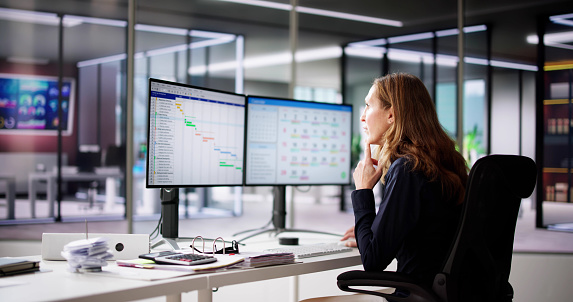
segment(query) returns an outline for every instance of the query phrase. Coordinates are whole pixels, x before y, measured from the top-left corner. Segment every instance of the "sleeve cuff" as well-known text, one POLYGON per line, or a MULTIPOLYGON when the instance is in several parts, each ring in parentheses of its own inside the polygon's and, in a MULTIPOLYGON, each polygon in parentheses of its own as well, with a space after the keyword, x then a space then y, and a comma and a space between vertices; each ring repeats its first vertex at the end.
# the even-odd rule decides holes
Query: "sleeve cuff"
POLYGON ((374 194, 372 189, 359 189, 361 190, 356 190, 352 192, 351 196, 353 207, 356 210, 366 209, 370 209, 374 208, 374 194))

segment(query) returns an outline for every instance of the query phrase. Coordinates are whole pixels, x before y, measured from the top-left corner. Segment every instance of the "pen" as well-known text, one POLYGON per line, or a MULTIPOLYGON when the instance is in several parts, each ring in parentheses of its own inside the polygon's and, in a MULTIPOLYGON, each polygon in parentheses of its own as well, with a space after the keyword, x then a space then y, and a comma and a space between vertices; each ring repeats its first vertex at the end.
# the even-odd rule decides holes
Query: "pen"
POLYGON ((120 263, 116 264, 119 266, 128 267, 141 268, 148 269, 152 269, 155 267, 151 265, 138 264, 120 263))

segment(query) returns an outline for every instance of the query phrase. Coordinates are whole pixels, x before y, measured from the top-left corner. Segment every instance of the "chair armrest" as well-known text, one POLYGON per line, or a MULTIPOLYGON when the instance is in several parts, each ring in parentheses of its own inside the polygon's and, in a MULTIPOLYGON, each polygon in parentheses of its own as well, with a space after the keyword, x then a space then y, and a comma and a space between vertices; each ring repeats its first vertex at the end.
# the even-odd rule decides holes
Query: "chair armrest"
POLYGON ((344 291, 374 295, 395 301, 416 302, 440 302, 441 300, 435 295, 431 289, 418 283, 417 280, 404 273, 388 272, 368 272, 355 270, 346 272, 339 275, 337 284, 340 289, 344 291), (377 291, 372 291, 361 288, 354 287, 366 287, 389 287, 401 290, 407 291, 411 294, 407 297, 401 297, 377 291))

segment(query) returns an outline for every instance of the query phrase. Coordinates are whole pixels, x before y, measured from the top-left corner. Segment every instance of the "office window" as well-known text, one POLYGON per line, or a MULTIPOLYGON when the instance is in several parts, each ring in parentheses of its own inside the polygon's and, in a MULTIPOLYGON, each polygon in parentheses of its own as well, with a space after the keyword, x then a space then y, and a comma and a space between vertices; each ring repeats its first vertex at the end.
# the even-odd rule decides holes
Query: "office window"
POLYGON ((294 98, 298 100, 314 101, 321 102, 332 103, 336 103, 340 104, 342 101, 340 96, 336 89, 328 88, 314 87, 310 87, 296 86, 294 92, 294 98))

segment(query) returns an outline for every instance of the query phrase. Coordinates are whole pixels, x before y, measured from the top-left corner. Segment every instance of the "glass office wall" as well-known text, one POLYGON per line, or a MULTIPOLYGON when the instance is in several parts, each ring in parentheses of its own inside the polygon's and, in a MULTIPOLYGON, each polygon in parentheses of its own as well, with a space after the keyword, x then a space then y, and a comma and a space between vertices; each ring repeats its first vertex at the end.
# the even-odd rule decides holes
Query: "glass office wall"
MULTIPOLYGON (((143 25, 139 24, 136 28, 136 43, 134 90, 134 144, 135 148, 134 185, 134 212, 140 216, 159 216, 161 209, 159 199, 159 189, 145 189, 145 161, 147 148, 148 78, 154 78, 228 91, 235 91, 237 81, 236 65, 243 58, 237 58, 237 47, 243 47, 240 43, 242 37, 228 34, 143 25), (161 41, 160 45, 149 41, 161 41)), ((221 188, 189 188, 180 190, 180 214, 186 217, 232 216, 240 214, 240 200, 235 193, 240 193, 240 188, 219 187, 221 188)))
MULTIPOLYGON (((1 116, 0 123, 0 155, 8 173, 1 172, 0 187, 16 194, 7 194, 6 219, 18 221, 59 221, 124 219, 126 214, 125 193, 125 181, 126 169, 133 169, 135 215, 157 217, 160 210, 158 192, 148 192, 144 187, 145 156, 147 149, 147 78, 152 77, 232 91, 242 88, 242 73, 236 72, 242 61, 243 38, 237 35, 136 24, 135 76, 134 81, 134 163, 125 163, 127 100, 126 58, 127 22, 122 20, 65 15, 61 16, 40 12, 3 9, 1 16, 10 14, 10 18, 0 18, 0 31, 5 42, 0 47, 0 55, 9 59, 0 61, 1 116), (61 140, 57 135, 58 122, 62 124, 61 140)), ((233 187, 206 191, 194 199, 199 210, 208 206, 210 216, 240 214, 240 201, 233 187)), ((189 217, 189 199, 183 198, 181 214, 189 217)), ((192 196, 198 190, 187 190, 192 196)))
MULTIPOLYGON (((2 207, 0 211, 4 211, 0 219, 35 221, 53 221, 59 210, 55 201, 57 192, 54 176, 59 162, 63 165, 67 165, 74 160, 75 148, 77 141, 77 71, 70 61, 59 61, 60 19, 56 14, 6 9, 2 8, 0 12, 0 58, 0 145, 0 161, 2 165, 0 186, 7 199, 6 207, 2 207), (60 140, 58 133, 58 126, 62 127, 60 140), (58 87, 62 76, 62 90, 58 87), (34 182, 35 186, 29 186, 29 182, 34 182)), ((74 24, 64 24, 69 27, 74 24)))
MULTIPOLYGON (((457 72, 458 68, 457 49, 457 29, 413 34, 354 43, 345 47, 346 60, 345 69, 345 97, 350 98, 354 103, 356 89, 367 91, 373 78, 384 73, 405 72, 416 75, 424 82, 435 102, 439 119, 452 138, 457 138, 457 72), (382 66, 377 71, 373 66, 382 66), (362 79, 364 83, 356 83, 362 79), (371 61, 377 63, 365 63, 371 61)), ((464 75, 464 123, 463 127, 464 135, 464 155, 470 164, 485 154, 487 149, 488 107, 488 89, 487 28, 483 26, 471 26, 466 28, 466 38, 470 49, 467 53, 464 75)), ((355 106, 362 106, 363 96, 355 106)), ((360 129, 357 122, 354 129, 360 129)))
MULTIPOLYGON (((538 77, 537 89, 540 90, 537 96, 538 111, 537 130, 538 137, 537 141, 538 149, 537 160, 539 171, 537 194, 537 226, 560 231, 573 231, 573 137, 571 130, 573 123, 573 45, 570 38, 573 33, 573 13, 548 17, 538 25, 544 43, 540 50, 543 55, 539 63, 539 69, 543 68, 542 76, 538 77)), ((534 43, 538 42, 537 36, 528 37, 528 41, 534 43)))
POLYGON ((125 129, 125 92, 125 71, 124 60, 126 51, 124 43, 102 43, 102 41, 121 41, 126 39, 126 28, 127 22, 120 20, 93 18, 66 15, 62 17, 65 24, 77 24, 63 28, 63 57, 65 62, 77 68, 78 93, 77 144, 71 144, 67 147, 73 151, 73 159, 65 169, 67 189, 61 200, 61 220, 66 221, 101 217, 121 219, 125 216, 125 171, 124 148, 126 133, 121 129, 125 129))

